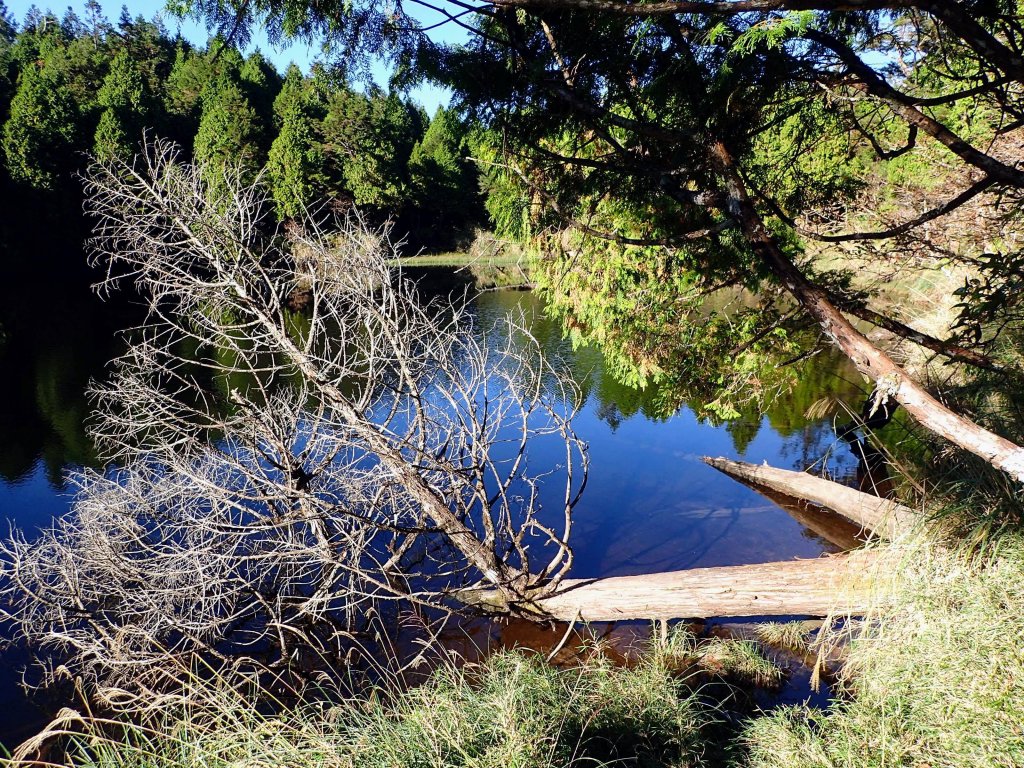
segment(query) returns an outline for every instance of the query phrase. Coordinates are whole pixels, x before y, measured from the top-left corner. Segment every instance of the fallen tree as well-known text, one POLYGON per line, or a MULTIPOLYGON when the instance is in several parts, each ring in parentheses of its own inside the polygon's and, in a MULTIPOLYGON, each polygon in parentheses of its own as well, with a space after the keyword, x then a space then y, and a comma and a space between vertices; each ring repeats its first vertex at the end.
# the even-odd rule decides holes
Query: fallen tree
POLYGON ((832 510, 864 529, 886 538, 891 538, 910 529, 921 521, 921 515, 911 508, 892 500, 880 498, 807 473, 786 470, 727 459, 723 457, 701 457, 704 462, 728 475, 757 489, 764 487, 797 499, 802 499, 832 510))
POLYGON ((514 612, 563 621, 610 621, 634 619, 662 619, 793 615, 822 616, 834 613, 862 613, 871 606, 871 572, 878 556, 866 550, 847 555, 739 566, 703 568, 661 573, 596 579, 565 579, 556 593, 528 604, 511 604, 496 590, 474 590, 461 593, 460 599, 501 613, 514 612))
POLYGON ((0 610, 29 645, 53 662, 43 680, 66 669, 92 682, 143 688, 192 671, 197 658, 227 675, 236 670, 294 670, 296 659, 318 659, 317 668, 344 669, 346 654, 372 617, 408 613, 424 628, 453 609, 452 589, 485 582, 512 602, 552 593, 572 565, 571 516, 587 477, 586 449, 571 430, 576 399, 571 383, 546 363, 534 338, 513 317, 491 329, 475 329, 464 304, 426 305, 411 283, 390 269, 396 256, 385 236, 350 216, 327 233, 310 224, 282 233, 272 224, 266 190, 231 170, 214 186, 203 168, 182 163, 172 145, 157 142, 131 164, 115 160, 95 166, 88 180, 89 209, 97 219, 94 258, 109 271, 104 289, 125 278, 149 301, 149 320, 128 335, 128 352, 114 364, 111 381, 93 392, 99 407, 91 428, 99 448, 116 469, 80 473, 72 511, 35 539, 18 533, 1 547, 0 610), (299 286, 311 296, 306 313, 291 312, 288 299, 299 286), (553 459, 530 459, 539 442, 553 459), (539 500, 543 486, 548 499, 542 517, 539 500))

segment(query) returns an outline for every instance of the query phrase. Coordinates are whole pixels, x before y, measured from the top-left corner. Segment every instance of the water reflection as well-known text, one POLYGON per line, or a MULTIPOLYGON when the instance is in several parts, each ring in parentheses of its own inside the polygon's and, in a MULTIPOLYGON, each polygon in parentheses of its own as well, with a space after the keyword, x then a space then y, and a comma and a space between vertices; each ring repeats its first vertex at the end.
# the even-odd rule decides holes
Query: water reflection
MULTIPOLYGON (((573 350, 554 323, 544 317, 541 300, 529 292, 499 291, 480 295, 474 308, 482 330, 510 311, 522 312, 549 359, 570 371, 584 401, 576 428, 590 445, 592 462, 591 487, 577 520, 578 575, 587 576, 754 561, 782 552, 789 556, 817 554, 826 545, 775 506, 699 462, 700 455, 726 455, 801 469, 823 465, 839 476, 852 474, 857 460, 837 441, 830 420, 808 420, 804 415, 812 403, 824 397, 856 404, 863 397, 850 368, 837 356, 821 354, 805 362, 799 386, 762 416, 749 412, 722 425, 698 420, 686 404, 668 409, 664 393, 653 387, 640 391, 623 385, 605 372, 600 353, 591 347, 573 350)), ((63 473, 71 466, 94 466, 97 459, 84 427, 89 408, 84 388, 91 377, 102 376, 106 362, 118 351, 113 327, 125 317, 113 314, 84 288, 58 296, 50 312, 7 303, 3 319, 9 339, 0 350, 4 373, 0 383, 0 515, 21 525, 36 526, 64 510, 63 473)))
MULTIPOLYGON (((541 299, 530 293, 496 292, 483 295, 475 305, 482 328, 508 311, 523 311, 547 354, 568 367, 586 402, 575 424, 578 431, 589 443, 591 459, 590 486, 576 514, 574 576, 584 577, 637 574, 662 570, 736 564, 814 555, 839 548, 825 535, 801 524, 781 508, 700 462, 701 455, 720 455, 800 469, 816 466, 840 477, 851 473, 857 463, 836 437, 830 419, 810 420, 804 415, 813 403, 823 398, 854 404, 863 398, 854 370, 836 355, 820 354, 803 362, 800 383, 790 395, 779 399, 763 417, 751 412, 722 425, 698 420, 687 403, 668 411, 664 394, 655 387, 642 391, 626 387, 605 372, 599 352, 591 347, 573 350, 554 323, 544 317, 541 299)), ((852 534, 843 530, 831 537, 848 543, 852 534)), ((821 514, 805 509, 805 519, 821 514)))
MULTIPOLYGON (((95 466, 97 457, 83 427, 90 408, 85 392, 89 379, 102 376, 107 362, 116 354, 119 344, 115 333, 135 314, 127 303, 105 305, 92 293, 86 280, 51 278, 45 284, 33 282, 31 276, 22 275, 5 284, 0 291, 0 327, 4 328, 6 339, 0 347, 0 474, 6 487, 23 481, 36 486, 41 471, 51 488, 62 488, 64 471, 70 466, 95 466)), ((12 507, 0 500, 0 507, 10 515, 12 507)))
MULTIPOLYGON (((697 419, 692 408, 654 387, 641 391, 625 386, 606 373, 600 353, 592 348, 572 349, 555 323, 544 318, 541 300, 529 292, 499 291, 481 295, 473 305, 480 329, 510 311, 522 312, 548 358, 570 370, 584 402, 575 429, 590 444, 590 485, 576 513, 574 577, 596 577, 814 556, 850 543, 812 509, 795 516, 699 461, 701 455, 717 455, 802 469, 822 465, 839 477, 853 472, 856 462, 836 437, 829 419, 809 420, 804 413, 823 396, 852 404, 864 399, 852 370, 838 356, 823 354, 802 362, 800 385, 762 416, 751 411, 723 425, 697 419)), ((119 351, 114 329, 128 324, 132 314, 99 302, 82 283, 49 291, 45 308, 36 295, 5 302, 1 322, 9 338, 0 349, 0 478, 0 517, 29 529, 43 525, 67 509, 63 475, 70 467, 96 464, 96 456, 84 430, 89 404, 84 393, 89 378, 103 376, 106 363, 119 351)), ((13 708, 13 677, 0 677, 0 707, 13 708)), ((554 465, 560 457, 543 455, 542 445, 537 456, 540 464, 554 465)), ((239 383, 222 381, 225 388, 239 383)))
MULTIPOLYGON (((83 279, 81 247, 69 245, 65 251, 53 243, 0 251, 6 260, 4 281, 0 282, 0 323, 4 337, 0 345, 0 520, 31 529, 45 526, 69 507, 70 499, 63 477, 69 467, 96 465, 96 455, 83 427, 90 408, 85 392, 89 378, 102 376, 106 362, 114 355, 118 345, 114 334, 134 314, 131 309, 103 305, 90 291, 88 279, 83 279)), ((26 703, 19 685, 19 669, 29 662, 24 651, 4 650, 0 662, 0 743, 12 744, 29 735, 39 723, 40 713, 26 703)), ((0 642, 6 632, 0 625, 0 642)))
POLYGON ((96 460, 91 444, 85 436, 83 426, 88 410, 84 390, 89 378, 101 372, 105 352, 96 353, 96 349, 105 345, 93 332, 94 326, 89 317, 65 316, 57 320, 51 314, 36 324, 4 322, 10 338, 0 353, 4 373, 0 379, 0 475, 9 483, 15 483, 34 474, 41 465, 52 487, 60 486, 64 469, 69 465, 92 465, 96 460))

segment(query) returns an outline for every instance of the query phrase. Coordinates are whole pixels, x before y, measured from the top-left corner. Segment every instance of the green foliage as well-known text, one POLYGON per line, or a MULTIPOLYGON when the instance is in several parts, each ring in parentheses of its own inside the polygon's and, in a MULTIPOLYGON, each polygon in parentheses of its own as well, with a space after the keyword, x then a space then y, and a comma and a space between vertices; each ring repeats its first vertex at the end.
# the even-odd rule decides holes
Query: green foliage
POLYGON ((2 142, 7 168, 12 178, 40 189, 53 189, 68 167, 70 157, 79 139, 76 108, 67 88, 67 81, 60 66, 56 63, 60 53, 55 43, 49 43, 41 51, 43 58, 21 71, 7 121, 3 124, 2 142))
POLYGON ((106 160, 119 156, 127 156, 131 154, 136 142, 132 140, 133 133, 129 133, 124 121, 114 109, 106 109, 101 115, 95 134, 94 152, 97 158, 106 160))
POLYGON ((14 65, 13 44, 16 38, 16 28, 4 5, 0 1, 0 125, 6 119, 10 102, 13 95, 17 75, 14 65))
POLYGON ((176 50, 174 62, 169 74, 165 89, 166 108, 169 113, 176 116, 194 118, 197 122, 201 106, 201 99, 204 87, 214 75, 215 69, 210 57, 196 54, 189 48, 179 44, 176 50))
POLYGON ((97 95, 97 101, 101 107, 145 116, 150 107, 144 79, 136 64, 126 51, 121 51, 111 61, 109 71, 97 95))
POLYGON ((496 235, 520 242, 527 242, 532 234, 535 214, 539 212, 539 203, 504 155, 501 137, 496 132, 478 128, 468 138, 469 149, 477 165, 481 190, 485 200, 484 206, 496 235))
POLYGON ((62 70, 65 82, 64 86, 81 116, 79 119, 87 129, 99 107, 97 99, 98 86, 103 80, 109 54, 100 41, 94 40, 91 36, 86 35, 69 39, 56 61, 62 70))
POLYGON ((16 24, 8 9, 4 3, 0 1, 0 45, 6 46, 10 46, 13 42, 16 36, 16 24))
POLYGON ((254 177, 263 162, 259 145, 260 122, 255 110, 249 103, 242 89, 234 77, 225 72, 207 85, 202 92, 202 111, 193 149, 196 160, 208 168, 213 176, 209 182, 215 186, 222 170, 236 165, 248 171, 254 177))
POLYGON ((238 79, 248 102, 252 107, 259 121, 258 138, 262 154, 268 152, 274 132, 275 118, 275 101, 282 87, 283 80, 271 63, 257 50, 247 57, 238 70, 238 79))
POLYGON ((356 205, 382 209, 396 210, 406 203, 410 194, 407 173, 408 161, 421 129, 421 117, 417 110, 394 94, 384 94, 376 90, 364 95, 347 89, 342 89, 330 97, 322 127, 323 150, 327 158, 334 187, 350 195, 356 205))
POLYGON ((152 109, 151 98, 142 74, 127 52, 123 51, 116 55, 110 65, 109 71, 98 93, 97 100, 103 111, 96 131, 94 151, 98 158, 105 159, 130 153, 141 140, 144 127, 148 124, 152 109))
MULTIPOLYGON (((798 354, 794 326, 780 321, 781 310, 769 296, 758 297, 734 289, 716 292, 717 277, 692 271, 689 260, 699 255, 681 250, 671 253, 659 248, 621 245, 579 234, 559 236, 557 257, 551 244, 532 272, 553 311, 575 344, 596 344, 604 353, 610 372, 626 384, 637 388, 656 384, 665 414, 674 412, 684 400, 691 403, 700 415, 726 419, 740 416, 740 408, 749 403, 762 407, 798 382, 799 369, 778 364, 798 354)), ((715 243, 722 252, 741 246, 725 234, 715 243)))
POLYGON ((463 131, 455 116, 451 111, 439 108, 421 141, 414 146, 409 161, 409 172, 415 202, 429 215, 450 212, 457 216, 465 211, 475 192, 474 177, 464 158, 462 148, 463 131))
POLYGON ((410 201, 415 211, 414 232, 418 230, 420 242, 426 244, 440 244, 451 238, 451 233, 462 230, 484 219, 484 214, 476 166, 467 159, 468 145, 465 128, 453 111, 439 108, 430 123, 421 141, 414 146, 409 161, 408 170, 411 190, 410 201))
POLYGON ((324 181, 321 170, 325 160, 314 132, 315 106, 298 68, 293 65, 289 70, 282 89, 274 104, 274 113, 279 126, 278 133, 271 146, 267 166, 270 184, 279 216, 283 218, 298 216, 311 205, 322 192, 324 181))
POLYGON ((226 166, 239 164, 251 179, 264 169, 282 219, 336 198, 356 203, 374 220, 395 219, 397 231, 420 245, 434 237, 438 246, 452 246, 452 231, 477 222, 479 203, 474 170, 463 160, 463 127, 454 114, 442 111, 431 130, 426 113, 399 95, 374 89, 356 92, 345 77, 318 68, 309 77, 293 66, 284 79, 258 50, 244 58, 235 43, 215 35, 202 49, 170 36, 161 23, 123 13, 115 26, 106 20, 98 3, 87 5, 84 21, 70 12, 61 20, 33 9, 19 32, 0 4, 0 117, 6 181, 49 194, 47 210, 59 217, 78 216, 80 188, 75 179, 90 152, 102 158, 137 152, 142 136, 169 138, 200 161, 210 163, 216 178, 226 166))
MULTIPOLYGON (((165 86, 175 59, 176 45, 160 23, 147 21, 140 16, 132 20, 123 19, 119 25, 116 44, 111 45, 111 37, 108 33, 106 50, 108 58, 112 52, 115 57, 123 52, 135 70, 141 75, 144 85, 144 92, 149 100, 148 108, 152 111, 153 127, 162 121, 159 115, 162 110, 161 103, 165 86)), ((105 28, 101 18, 94 22, 96 31, 89 33, 97 39, 105 28)))
POLYGON ((790 11, 777 16, 766 17, 737 35, 732 27, 725 23, 718 23, 707 32, 709 41, 715 43, 731 41, 730 54, 738 58, 756 53, 761 48, 778 48, 785 41, 799 36, 815 22, 815 15, 813 11, 790 11))
POLYGON ((759 133, 748 164, 749 173, 759 189, 771 195, 789 213, 826 207, 851 198, 863 186, 869 160, 858 149, 841 116, 818 99, 807 99, 805 94, 795 93, 765 119, 780 122, 773 131, 759 133))

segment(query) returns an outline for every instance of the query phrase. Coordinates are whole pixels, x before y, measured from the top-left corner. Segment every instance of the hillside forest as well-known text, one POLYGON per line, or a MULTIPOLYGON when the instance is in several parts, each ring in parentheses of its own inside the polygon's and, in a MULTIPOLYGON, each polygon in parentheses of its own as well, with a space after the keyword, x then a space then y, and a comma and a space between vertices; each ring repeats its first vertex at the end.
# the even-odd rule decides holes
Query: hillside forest
POLYGON ((321 216, 355 205, 372 221, 394 220, 396 231, 408 239, 408 250, 449 248, 483 217, 475 167, 467 158, 469 133, 454 113, 441 107, 432 117, 404 96, 375 87, 358 89, 322 66, 305 75, 294 64, 282 73, 258 51, 243 57, 236 45, 216 35, 200 48, 155 22, 124 13, 112 24, 95 2, 87 4, 83 19, 70 9, 61 17, 32 8, 24 20, 14 20, 0 3, 0 113, 2 120, 0 187, 8 230, 19 225, 18 209, 68 224, 81 236, 82 174, 90 156, 104 159, 135 154, 146 136, 172 140, 187 156, 205 164, 213 177, 229 166, 241 165, 252 180, 260 173, 271 191, 279 220, 302 216, 321 216))

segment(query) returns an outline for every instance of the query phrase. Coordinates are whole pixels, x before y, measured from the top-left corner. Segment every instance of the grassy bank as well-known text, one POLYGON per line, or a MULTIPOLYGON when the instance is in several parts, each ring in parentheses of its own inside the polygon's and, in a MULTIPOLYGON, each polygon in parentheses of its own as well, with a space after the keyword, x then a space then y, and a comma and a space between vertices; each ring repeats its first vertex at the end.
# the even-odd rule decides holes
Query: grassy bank
POLYGON ((829 713, 815 712, 802 708, 786 708, 751 721, 742 738, 748 768, 865 768, 886 766, 972 768, 1024 765, 1024 641, 1019 623, 1024 612, 1024 543, 1017 536, 1007 537, 983 556, 951 552, 920 542, 894 550, 890 556, 891 581, 880 594, 877 614, 848 629, 853 637, 844 673, 843 695, 829 713))
POLYGON ((71 753, 74 764, 91 768, 201 766, 208 768, 238 768, 242 766, 337 766, 359 768, 443 768, 449 766, 488 768, 547 766, 591 768, 622 763, 645 766, 721 765, 724 761, 724 733, 735 733, 735 718, 728 724, 724 704, 710 704, 709 690, 732 691, 737 684, 776 684, 781 673, 751 643, 715 641, 700 646, 687 632, 672 632, 667 642, 656 642, 634 666, 616 667, 596 645, 578 666, 557 669, 530 652, 502 652, 477 665, 439 669, 424 685, 405 690, 382 688, 351 702, 298 709, 268 717, 236 695, 204 688, 190 705, 168 710, 144 724, 80 723, 83 733, 74 738, 71 753))
POLYGON ((491 233, 479 231, 465 250, 424 254, 402 257, 401 264, 404 268, 421 269, 444 268, 463 272, 472 279, 474 285, 479 291, 497 288, 522 287, 531 285, 528 254, 523 246, 497 238, 491 233))
POLYGON ((645 766, 731 766, 735 768, 952 767, 1024 766, 1024 642, 1018 625, 1024 609, 1024 542, 1008 537, 985 556, 959 554, 917 541, 891 549, 885 578, 879 580, 878 608, 864 620, 850 621, 828 636, 849 640, 839 699, 828 713, 795 706, 759 714, 739 692, 751 684, 774 685, 779 674, 752 643, 717 641, 701 644, 683 630, 651 645, 635 666, 616 667, 595 647, 577 667, 554 668, 532 653, 503 652, 478 665, 440 668, 424 685, 405 690, 386 687, 353 701, 299 708, 269 717, 235 694, 211 690, 140 725, 78 724, 71 754, 76 765, 93 768, 199 766, 219 768, 246 766, 336 766, 358 768, 528 767, 577 768, 622 764, 645 766))

